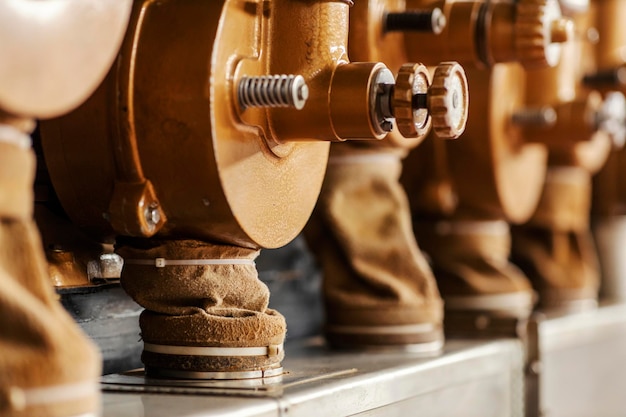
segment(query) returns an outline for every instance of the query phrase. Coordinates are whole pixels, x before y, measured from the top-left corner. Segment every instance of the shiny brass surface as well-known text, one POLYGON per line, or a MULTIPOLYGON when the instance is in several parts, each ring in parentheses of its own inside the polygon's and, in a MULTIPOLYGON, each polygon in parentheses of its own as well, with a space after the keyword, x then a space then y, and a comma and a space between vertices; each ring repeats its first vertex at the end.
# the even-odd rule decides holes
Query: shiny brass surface
POLYGON ((546 168, 547 150, 541 145, 524 143, 517 128, 510 123, 511 115, 522 106, 526 87, 524 70, 518 64, 498 64, 489 71, 476 70, 468 71, 471 100, 470 117, 465 135, 468 140, 448 145, 448 151, 450 159, 450 169, 457 187, 460 209, 468 213, 477 212, 492 218, 506 218, 513 222, 522 222, 532 214, 540 195, 546 168))
MULTIPOLYGON (((603 129, 598 123, 604 100, 599 93, 589 90, 582 85, 582 76, 593 68, 593 46, 586 37, 579 37, 563 46, 561 60, 557 66, 528 72, 527 77, 528 90, 525 104, 529 107, 552 106, 556 112, 556 123, 547 128, 539 128, 527 127, 522 129, 525 140, 544 143, 550 150, 550 161, 552 165, 573 165, 580 166, 591 172, 595 172, 600 169, 606 160, 611 148, 610 132, 603 129)), ((593 26, 588 14, 580 13, 572 16, 580 33, 585 33, 593 26)))
POLYGON ((393 74, 381 63, 358 62, 339 66, 334 73, 330 93, 328 98, 329 106, 329 112, 334 132, 341 139, 383 139, 391 128, 389 124, 386 130, 383 125, 384 117, 377 112, 378 84, 393 84, 393 74))
POLYGON ((594 88, 600 88, 604 90, 618 90, 626 93, 626 59, 623 48, 626 37, 626 28, 622 23, 622 17, 626 15, 626 4, 619 0, 593 0, 591 4, 590 14, 597 37, 594 47, 595 69, 589 73, 613 74, 615 77, 604 78, 590 84, 594 88))
POLYGON ((396 82, 393 99, 393 106, 396 119, 396 125, 402 136, 409 138, 411 137, 423 139, 428 133, 432 125, 432 119, 429 114, 428 108, 415 109, 413 105, 413 97, 417 94, 427 95, 431 83, 429 71, 423 64, 405 64, 399 69, 396 82))
MULTIPOLYGON (((351 59, 355 61, 382 61, 395 75, 408 60, 405 48, 405 39, 407 35, 402 31, 385 32, 384 27, 385 13, 406 11, 404 0, 357 1, 350 11, 350 28, 348 42, 348 52, 351 59)), ((398 129, 395 129, 375 145, 387 147, 413 148, 422 141, 430 126, 427 109, 418 110, 416 122, 408 121, 409 117, 413 119, 413 110, 405 108, 405 112, 412 114, 396 117, 398 129), (399 126, 403 120, 408 124, 419 126, 419 132, 399 126)), ((426 79, 421 79, 427 89, 430 84, 430 76, 426 79)), ((413 62, 420 62, 419 57, 412 57, 413 62)), ((401 78, 396 81, 401 84, 407 80, 401 78)))
POLYGON ((469 89, 466 75, 462 67, 457 62, 445 62, 439 64, 434 71, 432 85, 429 90, 428 99, 428 107, 433 123, 433 131, 438 137, 448 139, 455 139, 460 137, 465 130, 467 122, 469 109, 469 89))
POLYGON ((555 65, 559 58, 561 44, 573 36, 573 23, 562 17, 558 2, 554 0, 489 1, 475 0, 469 1, 447 0, 407 0, 407 8, 431 8, 438 7, 442 9, 448 23, 439 36, 432 33, 418 33, 407 35, 409 42, 409 57, 421 53, 425 62, 454 60, 467 65, 472 64, 482 67, 488 67, 497 63, 518 62, 527 68, 536 68, 555 65))
POLYGON ((151 235, 136 225, 141 213, 141 199, 131 205, 114 204, 117 188, 150 189, 168 221, 158 233, 165 236, 190 236, 248 246, 276 247, 285 244, 298 233, 312 210, 323 177, 329 143, 315 140, 339 140, 329 117, 328 93, 336 67, 348 65, 346 51, 348 5, 344 2, 274 2, 242 3, 234 1, 210 2, 188 0, 183 2, 136 1, 130 27, 116 65, 105 82, 87 104, 68 116, 42 124, 45 153, 55 187, 68 213, 74 221, 101 239, 110 240, 114 234, 151 235), (311 93, 304 109, 239 109, 235 99, 237 78, 268 73, 296 73, 304 76, 311 93), (91 137, 92 143, 85 143, 84 137, 91 137), (172 30, 162 31, 166 23, 172 30))
POLYGON ((547 150, 543 145, 526 143, 522 140, 520 129, 510 122, 513 114, 523 107, 525 91, 525 71, 517 64, 497 64, 491 70, 466 69, 471 100, 468 123, 461 141, 426 144, 409 155, 403 180, 415 210, 429 213, 450 214, 455 208, 458 216, 470 218, 506 218, 515 222, 524 222, 532 213, 541 193, 547 162, 547 150))
POLYGON ((405 35, 407 39, 407 55, 411 58, 415 56, 422 56, 425 63, 431 65, 436 62, 454 59, 464 64, 481 65, 476 38, 480 17, 481 9, 484 3, 480 1, 473 1, 465 2, 438 0, 407 0, 407 7, 417 9, 431 8, 438 7, 442 9, 448 23, 440 35, 418 33, 405 35))
POLYGON ((406 8, 406 1, 392 0, 379 0, 356 3, 350 12, 349 55, 353 61, 381 61, 397 75, 391 106, 397 127, 376 145, 409 149, 418 145, 431 128, 431 119, 435 119, 437 123, 436 130, 441 137, 456 138, 465 127, 468 107, 468 94, 467 81, 462 67, 458 64, 452 70, 452 63, 437 71, 437 87, 431 89, 431 78, 425 66, 420 64, 422 54, 418 51, 412 51, 406 44, 410 34, 415 31, 437 33, 446 25, 441 12, 431 13, 420 11, 424 17, 438 19, 436 30, 432 31, 432 21, 424 28, 405 25, 404 29, 387 30, 386 24, 389 14, 406 15, 419 12, 406 8), (425 102, 416 107, 414 100, 416 95, 422 96, 425 102), (415 52, 409 59, 415 63, 406 63, 408 51, 415 52))
MULTIPOLYGON (((116 234, 143 237, 153 236, 192 237, 250 247, 281 247, 301 230, 314 205, 322 181, 330 142, 351 139, 383 139, 391 125, 380 111, 379 83, 394 84, 390 71, 373 56, 351 64, 347 59, 348 5, 345 1, 210 2, 196 0, 155 2, 147 0, 135 2, 131 24, 116 64, 94 96, 73 114, 42 124, 44 149, 56 191, 72 220, 101 240, 111 241, 116 234), (303 108, 248 106, 240 104, 240 81, 253 77, 282 74, 303 76, 309 96, 303 108), (162 32, 165 23, 174 29, 162 32)), ((389 33, 389 46, 397 36, 389 33)))
POLYGON ((511 2, 447 1, 412 0, 407 2, 407 7, 441 7, 449 22, 441 35, 419 34, 405 34, 409 59, 420 51, 425 63, 430 64, 450 56, 467 65, 466 71, 470 88, 471 106, 463 143, 432 144, 413 152, 407 165, 414 175, 404 175, 404 181, 416 210, 449 215, 458 203, 457 216, 484 219, 505 218, 517 223, 527 220, 532 213, 541 193, 548 157, 547 149, 541 144, 524 141, 522 129, 511 121, 514 114, 525 108, 527 89, 532 86, 522 66, 531 67, 556 65, 563 48, 562 42, 572 38, 572 21, 563 18, 556 2, 532 1, 511 2), (424 179, 419 179, 417 171, 423 172, 424 179))

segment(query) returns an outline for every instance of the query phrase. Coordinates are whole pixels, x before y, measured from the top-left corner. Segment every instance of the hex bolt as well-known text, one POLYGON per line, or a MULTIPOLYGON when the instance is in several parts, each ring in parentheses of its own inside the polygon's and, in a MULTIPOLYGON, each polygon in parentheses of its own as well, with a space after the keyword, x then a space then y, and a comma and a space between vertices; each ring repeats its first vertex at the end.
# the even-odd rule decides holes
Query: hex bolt
POLYGON ((90 281, 99 280, 115 280, 120 279, 122 267, 123 267, 123 259, 118 254, 112 253, 101 253, 97 260, 90 260, 87 265, 87 274, 90 281))
POLYGON ((391 132, 393 129, 393 124, 391 121, 387 120, 383 120, 380 125, 381 129, 386 132, 391 132))
POLYGON ((390 12, 385 14, 383 24, 383 32, 404 31, 429 32, 435 34, 441 34, 447 23, 446 18, 442 11, 438 7, 428 11, 416 10, 401 12, 390 12))
POLYGON ((254 107, 261 108, 270 108, 277 107, 294 108, 299 110, 303 108, 309 96, 309 90, 304 78, 300 75, 268 75, 252 77, 244 76, 240 81, 238 85, 238 98, 240 106, 243 109, 254 107))
POLYGON ((153 230, 156 226, 161 220, 161 217, 159 209, 158 203, 150 203, 146 208, 145 213, 144 211, 145 220, 150 230, 153 230))
POLYGON ((555 110, 551 107, 542 107, 540 108, 532 108, 516 111, 512 116, 512 122, 520 126, 537 127, 549 127, 554 125, 557 120, 557 115, 555 110))

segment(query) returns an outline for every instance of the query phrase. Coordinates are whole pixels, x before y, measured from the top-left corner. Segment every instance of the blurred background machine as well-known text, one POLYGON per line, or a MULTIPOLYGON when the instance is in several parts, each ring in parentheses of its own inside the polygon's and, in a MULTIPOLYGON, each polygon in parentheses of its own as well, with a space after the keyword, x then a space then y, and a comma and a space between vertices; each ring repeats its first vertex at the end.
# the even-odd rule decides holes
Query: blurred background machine
MULTIPOLYGON (((622 74, 621 1, 442 1, 410 0, 264 1, 136 0, 118 57, 102 84, 86 102, 68 115, 41 122, 34 136, 38 162, 34 212, 46 251, 50 279, 66 308, 101 349, 104 359, 104 416, 219 415, 345 415, 556 416, 619 415, 626 407, 616 389, 626 377, 626 311, 621 290, 619 160, 626 121, 622 74), (593 218, 599 250, 596 254, 590 228, 592 175, 601 170, 593 185, 593 218)), ((50 114, 2 105, 14 114, 49 118, 80 104, 79 100, 50 114)), ((26 95, 28 106, 40 100, 26 95)))
POLYGON ((534 109, 528 106, 526 99, 530 85, 526 80, 537 69, 559 64, 562 46, 573 34, 573 22, 563 17, 556 1, 539 2, 522 0, 515 2, 487 2, 477 1, 419 2, 419 7, 442 5, 449 23, 440 36, 410 35, 415 49, 421 49, 421 45, 438 45, 424 52, 426 63, 443 56, 463 54, 461 62, 467 65, 470 90, 470 116, 465 134, 456 142, 430 142, 410 155, 403 179, 411 198, 416 234, 431 259, 446 308, 446 328, 451 334, 468 336, 502 334, 514 335, 530 315, 536 300, 531 284, 521 271, 509 261, 511 238, 507 222, 522 223, 528 220, 537 205, 545 177, 547 158, 547 147, 539 140, 528 141, 520 133, 534 109))

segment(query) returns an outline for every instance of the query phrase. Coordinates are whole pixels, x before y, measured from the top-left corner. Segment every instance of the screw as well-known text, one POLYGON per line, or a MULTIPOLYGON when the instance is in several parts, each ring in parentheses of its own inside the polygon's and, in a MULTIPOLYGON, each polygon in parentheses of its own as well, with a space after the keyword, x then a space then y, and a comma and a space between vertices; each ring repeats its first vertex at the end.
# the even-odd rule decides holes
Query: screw
POLYGON ((616 87, 626 85, 626 67, 622 66, 618 67, 600 71, 594 74, 590 74, 583 77, 583 83, 591 87, 604 85, 609 86, 614 86, 616 87))
POLYGON ((158 203, 154 202, 149 204, 144 213, 145 220, 150 230, 153 230, 160 221, 161 219, 160 211, 158 209, 158 203))
POLYGON ((425 11, 415 10, 402 12, 386 13, 384 17, 383 28, 383 32, 400 31, 406 31, 429 32, 436 34, 441 34, 447 23, 446 18, 440 8, 434 8, 433 10, 425 11))
POLYGON ((391 121, 387 120, 383 120, 380 125, 381 129, 386 132, 391 132, 393 129, 393 124, 391 121))
POLYGON ((121 275, 121 271, 123 266, 123 259, 118 254, 112 253, 101 253, 97 260, 90 260, 87 265, 87 274, 90 281, 93 281, 97 279, 111 280, 112 279, 119 279, 121 275))
POLYGON ((549 127, 555 124, 557 120, 557 115, 555 110, 551 107, 540 107, 542 108, 529 109, 525 109, 515 112, 512 116, 512 122, 519 125, 524 126, 549 127))
POLYGON ((309 92, 308 87, 304 79, 301 75, 269 75, 265 76, 251 77, 244 76, 239 83, 238 88, 238 98, 241 108, 244 109, 251 107, 287 107, 294 108, 299 110, 303 108, 309 96, 309 92))

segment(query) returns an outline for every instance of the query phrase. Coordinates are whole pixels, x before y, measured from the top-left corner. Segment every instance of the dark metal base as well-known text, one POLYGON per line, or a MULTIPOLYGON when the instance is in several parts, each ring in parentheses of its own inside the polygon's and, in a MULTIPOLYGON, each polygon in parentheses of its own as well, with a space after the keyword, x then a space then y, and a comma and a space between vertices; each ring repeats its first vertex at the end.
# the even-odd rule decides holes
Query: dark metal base
POLYGON ((99 347, 103 356, 103 374, 121 372, 143 366, 140 359, 143 346, 140 340, 139 315, 143 309, 138 305, 124 292, 119 283, 110 283, 96 286, 57 289, 62 304, 82 329, 99 347))

